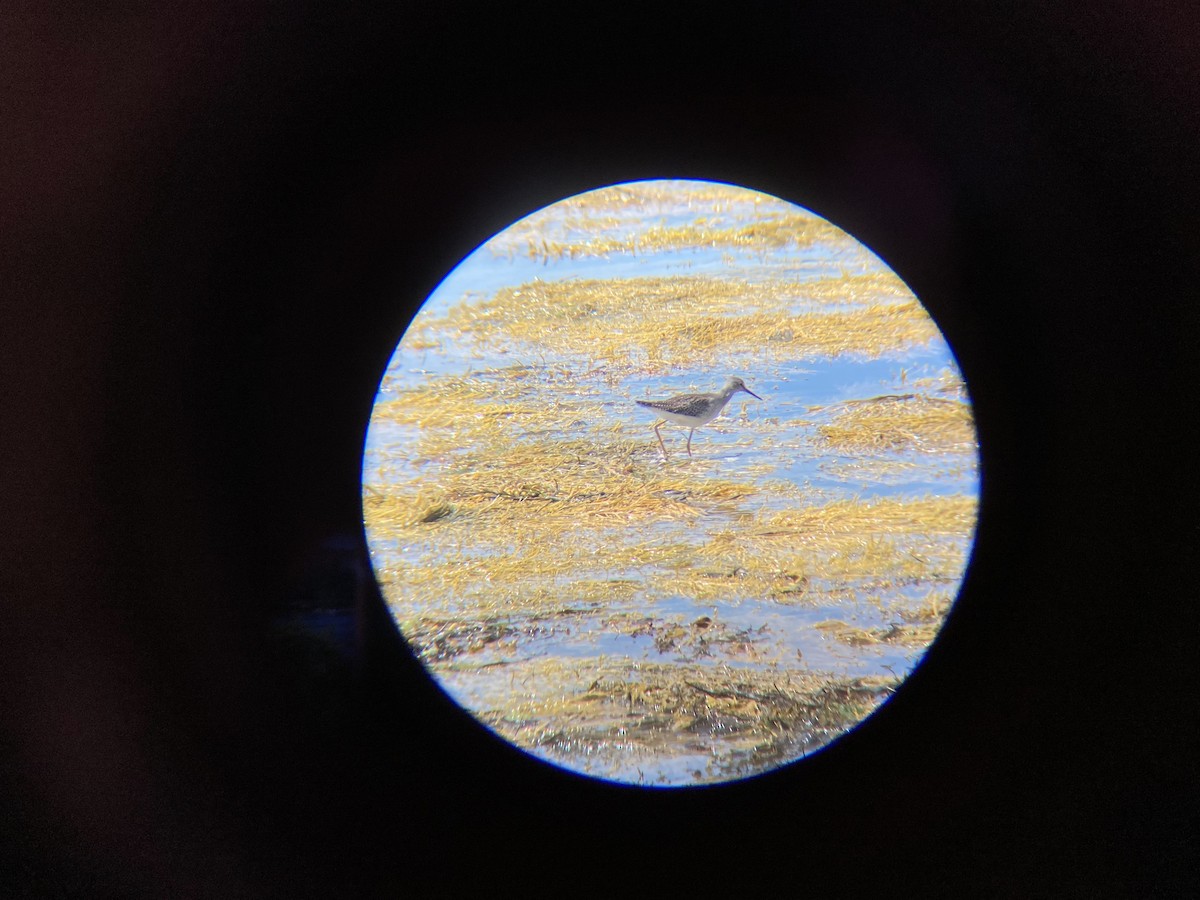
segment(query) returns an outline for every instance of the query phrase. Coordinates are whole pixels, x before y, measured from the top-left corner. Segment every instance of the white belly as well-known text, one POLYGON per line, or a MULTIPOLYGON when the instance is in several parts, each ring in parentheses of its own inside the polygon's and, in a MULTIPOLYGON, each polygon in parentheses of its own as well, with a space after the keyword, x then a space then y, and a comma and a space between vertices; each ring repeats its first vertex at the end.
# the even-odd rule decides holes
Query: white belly
POLYGON ((694 428, 705 424, 718 416, 723 408, 723 405, 717 406, 701 416, 687 416, 667 411, 657 409, 653 410, 660 416, 670 422, 681 425, 694 428))

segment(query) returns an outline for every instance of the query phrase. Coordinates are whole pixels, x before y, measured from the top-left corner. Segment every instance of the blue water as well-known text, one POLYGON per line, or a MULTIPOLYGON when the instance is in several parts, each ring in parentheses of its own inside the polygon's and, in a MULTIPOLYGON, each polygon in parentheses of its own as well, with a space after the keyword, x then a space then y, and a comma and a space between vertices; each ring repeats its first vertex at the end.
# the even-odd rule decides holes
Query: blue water
MULTIPOLYGON (((978 495, 977 459, 973 447, 956 454, 885 453, 837 456, 819 441, 819 427, 832 421, 842 403, 889 394, 919 393, 919 379, 960 378, 951 350, 942 339, 877 358, 852 355, 776 360, 741 352, 721 351, 701 365, 646 374, 631 367, 610 383, 601 377, 584 377, 589 361, 483 348, 449 336, 438 349, 394 354, 379 394, 384 400, 441 375, 493 378, 489 371, 527 364, 535 377, 525 380, 530 392, 552 392, 560 407, 587 403, 587 416, 564 415, 560 439, 579 440, 603 432, 643 441, 651 465, 678 466, 685 473, 753 483, 765 489, 745 502, 744 509, 891 496, 978 495), (717 390, 728 375, 741 375, 762 401, 738 394, 720 417, 696 432, 692 460, 683 453, 688 430, 670 425, 661 429, 672 459, 661 461, 652 427, 655 417, 633 400, 684 392, 717 390), (774 501, 769 482, 788 481, 800 494, 774 501), (542 375, 556 373, 550 385, 542 375)), ((703 604, 682 597, 615 601, 592 613, 558 617, 543 629, 471 655, 470 665, 494 663, 485 673, 443 672, 442 684, 468 708, 488 708, 488 697, 508 683, 504 664, 547 656, 737 666, 777 665, 850 677, 908 673, 919 661, 922 651, 890 644, 850 646, 816 624, 833 619, 862 629, 885 628, 930 590, 927 584, 917 593, 894 588, 885 597, 862 592, 836 602, 817 599, 785 603, 767 598, 703 604), (708 615, 728 633, 753 628, 756 654, 729 653, 714 643, 711 655, 692 656, 696 645, 661 649, 650 633, 634 636, 603 624, 605 617, 622 611, 682 625, 708 615)), ((753 284, 775 279, 810 281, 885 270, 885 264, 864 247, 846 241, 751 252, 720 247, 542 260, 517 251, 501 237, 482 245, 453 270, 430 296, 421 315, 440 316, 456 304, 486 299, 499 290, 534 281, 708 275, 753 284)), ((372 421, 364 454, 364 484, 377 487, 438 474, 413 458, 418 431, 380 419, 372 421)), ((697 212, 667 203, 640 221, 621 214, 606 230, 621 237, 660 224, 687 224, 697 212)), ((683 751, 643 768, 647 777, 679 782, 706 758, 683 751)), ((374 563, 398 569, 422 551, 369 535, 374 563)), ((772 215, 789 207, 779 203, 735 204, 706 216, 709 223, 742 224, 751 213, 772 215)), ((543 211, 537 220, 548 239, 584 241, 571 225, 578 215, 558 220, 543 211)), ((711 513, 692 537, 703 542, 706 530, 727 526, 711 513)), ((678 525, 663 526, 664 538, 679 540, 678 525)), ((643 578, 651 568, 626 574, 643 578)))

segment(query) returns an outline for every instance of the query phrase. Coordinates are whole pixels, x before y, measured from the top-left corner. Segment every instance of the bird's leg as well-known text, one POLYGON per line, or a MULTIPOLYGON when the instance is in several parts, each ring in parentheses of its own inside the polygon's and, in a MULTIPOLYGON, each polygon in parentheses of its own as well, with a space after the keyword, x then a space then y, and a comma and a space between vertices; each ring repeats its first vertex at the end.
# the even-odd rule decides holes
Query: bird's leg
POLYGON ((655 425, 654 429, 664 456, 665 461, 668 457, 667 452, 659 431, 659 429, 663 423, 662 420, 655 425))
POLYGON ((694 427, 689 432, 689 436, 687 444, 687 451, 690 459, 692 455, 690 448, 691 438, 694 433, 694 427))

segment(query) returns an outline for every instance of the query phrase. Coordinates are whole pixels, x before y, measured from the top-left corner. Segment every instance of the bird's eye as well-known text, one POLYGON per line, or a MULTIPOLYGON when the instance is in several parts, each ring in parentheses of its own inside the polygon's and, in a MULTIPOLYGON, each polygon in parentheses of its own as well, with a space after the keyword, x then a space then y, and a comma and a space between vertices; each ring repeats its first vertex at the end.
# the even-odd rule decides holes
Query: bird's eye
POLYGON ((618 782, 678 786, 737 780, 787 765, 836 741, 884 704, 926 654, 956 598, 972 547, 979 493, 976 433, 964 379, 940 331, 903 280, 870 250, 830 222, 795 204, 745 188, 703 181, 651 181, 615 185, 564 199, 515 222, 468 254, 433 292, 400 340, 378 390, 365 449, 362 505, 375 574, 407 645, 441 688, 492 732, 539 759, 585 775, 618 782))

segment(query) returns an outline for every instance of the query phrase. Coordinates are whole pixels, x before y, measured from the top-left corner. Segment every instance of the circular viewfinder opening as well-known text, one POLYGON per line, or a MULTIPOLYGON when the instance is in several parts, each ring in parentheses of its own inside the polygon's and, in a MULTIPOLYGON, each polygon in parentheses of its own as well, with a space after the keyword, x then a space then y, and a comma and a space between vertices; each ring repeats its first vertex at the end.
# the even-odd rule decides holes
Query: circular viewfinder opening
POLYGON ((428 298, 395 349, 375 401, 362 466, 364 519, 375 575, 406 642, 441 688, 485 727, 535 757, 584 775, 622 783, 677 786, 734 781, 787 765, 834 742, 883 704, 925 655, 957 595, 971 550, 979 500, 978 449, 969 396, 956 361, 934 322, 902 280, 850 234, 800 206, 753 190, 705 181, 662 180, 620 184, 561 200, 515 223, 470 253, 428 298))

